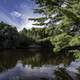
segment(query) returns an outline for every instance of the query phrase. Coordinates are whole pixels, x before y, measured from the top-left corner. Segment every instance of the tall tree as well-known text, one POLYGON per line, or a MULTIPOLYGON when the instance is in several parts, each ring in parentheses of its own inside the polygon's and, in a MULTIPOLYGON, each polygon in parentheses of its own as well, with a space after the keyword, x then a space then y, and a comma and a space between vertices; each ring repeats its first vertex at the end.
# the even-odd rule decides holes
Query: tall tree
POLYGON ((79 37, 80 35, 80 0, 34 0, 38 6, 37 5, 37 9, 34 9, 34 13, 42 14, 42 16, 40 17, 35 18, 31 18, 28 20, 32 20, 36 22, 34 25, 38 25, 45 26, 49 28, 49 27, 53 27, 52 30, 49 31, 49 33, 52 32, 51 39, 51 41, 55 48, 54 49, 54 50, 58 50, 56 49, 59 48, 59 52, 62 48, 65 48, 71 46, 77 46, 78 43, 80 43, 79 37), (75 43, 76 39, 78 42, 75 43))
POLYGON ((78 31, 79 31, 80 22, 79 24, 80 20, 80 14, 79 13, 80 7, 76 5, 80 5, 80 1, 78 0, 34 0, 38 6, 38 8, 36 9, 34 9, 34 13, 37 13, 42 14, 42 17, 34 18, 30 18, 30 20, 34 20, 36 23, 33 25, 39 25, 43 26, 41 25, 50 26, 56 27, 52 25, 56 25, 56 23, 60 23, 61 24, 57 25, 60 29, 59 28, 60 32, 63 31, 71 32, 72 30, 72 32, 75 31, 75 32, 78 31))

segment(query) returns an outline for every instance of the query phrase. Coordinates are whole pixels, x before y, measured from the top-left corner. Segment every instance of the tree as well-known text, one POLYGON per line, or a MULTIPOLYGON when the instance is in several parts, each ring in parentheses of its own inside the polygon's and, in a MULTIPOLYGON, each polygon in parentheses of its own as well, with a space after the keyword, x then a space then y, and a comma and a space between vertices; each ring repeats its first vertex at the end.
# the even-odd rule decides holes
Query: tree
MULTIPOLYGON (((78 0, 34 0, 37 5, 38 5, 37 9, 34 9, 34 13, 42 14, 42 16, 40 17, 34 18, 30 18, 30 20, 32 20, 36 22, 34 25, 39 25, 43 26, 42 25, 46 27, 45 32, 47 34, 46 38, 49 37, 51 37, 50 40, 54 47, 53 51, 59 51, 63 49, 66 49, 67 47, 71 47, 70 50, 71 48, 72 50, 72 46, 76 46, 79 42, 80 43, 79 37, 80 35, 80 7, 77 5, 80 5, 80 1, 78 0)), ((74 48, 73 49, 74 51, 74 48)))
POLYGON ((24 29, 20 32, 18 32, 17 28, 3 22, 1 22, 0 25, 0 48, 27 48, 28 46, 29 45, 33 43, 35 41, 31 40, 30 36, 29 38, 26 33, 28 32, 26 31, 28 30, 24 29))
POLYGON ((52 25, 53 27, 57 28, 54 26, 53 25, 57 24, 55 23, 61 21, 62 21, 61 24, 61 26, 57 25, 59 26, 58 27, 61 27, 60 30, 62 29, 63 32, 64 30, 63 28, 64 27, 66 29, 67 26, 70 33, 71 30, 75 31, 73 30, 78 31, 80 30, 78 29, 80 24, 79 25, 80 19, 79 10, 80 10, 79 6, 76 6, 80 4, 80 1, 78 0, 35 0, 35 1, 38 6, 38 8, 36 9, 34 9, 34 13, 37 13, 42 14, 43 17, 37 18, 30 18, 30 20, 33 20, 37 22, 37 23, 34 24, 37 25, 43 25, 48 26, 52 25), (64 26, 62 27, 62 24, 64 26))
POLYGON ((60 34, 54 37, 51 37, 51 41, 54 46, 55 46, 54 51, 55 52, 57 52, 64 48, 69 46, 69 41, 70 43, 71 36, 65 33, 61 33, 63 34, 60 34))

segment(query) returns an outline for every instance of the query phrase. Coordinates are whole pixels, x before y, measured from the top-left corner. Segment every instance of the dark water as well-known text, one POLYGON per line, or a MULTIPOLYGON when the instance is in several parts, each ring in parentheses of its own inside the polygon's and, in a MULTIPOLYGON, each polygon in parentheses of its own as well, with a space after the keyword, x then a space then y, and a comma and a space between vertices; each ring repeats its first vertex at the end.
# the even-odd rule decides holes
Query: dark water
POLYGON ((66 70, 66 71, 73 79, 74 80, 76 79, 77 80, 76 76, 76 72, 77 74, 78 72, 77 68, 80 66, 80 62, 72 62, 72 61, 71 57, 69 60, 69 56, 64 56, 56 57, 51 53, 50 53, 47 51, 34 50, 20 49, 15 49, 11 50, 7 49, 8 50, 0 50, 0 72, 1 70, 0 76, 0 80, 27 80, 25 79, 30 80, 56 80, 55 77, 55 70, 60 67, 64 68, 65 66, 66 70))
POLYGON ((32 50, 22 49, 11 49, 13 50, 9 49, 5 49, 7 50, 0 50, 0 71, 7 70, 5 69, 11 68, 16 65, 17 61, 20 60, 21 60, 24 65, 27 64, 31 64, 33 66, 40 66, 46 64, 53 64, 51 65, 63 63, 65 64, 69 64, 71 61, 71 57, 69 60, 69 56, 66 56, 62 57, 64 56, 55 57, 53 53, 49 53, 48 51, 32 50))

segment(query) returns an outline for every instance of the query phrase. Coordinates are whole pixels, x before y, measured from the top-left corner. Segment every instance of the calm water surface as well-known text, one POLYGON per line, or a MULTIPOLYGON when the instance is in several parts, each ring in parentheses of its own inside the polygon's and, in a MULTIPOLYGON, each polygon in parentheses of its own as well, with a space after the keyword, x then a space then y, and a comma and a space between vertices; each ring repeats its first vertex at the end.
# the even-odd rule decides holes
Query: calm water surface
POLYGON ((30 80, 55 80, 55 70, 58 68, 64 68, 64 67, 66 68, 66 72, 73 78, 73 80, 76 80, 74 79, 78 80, 76 77, 76 73, 78 73, 78 72, 77 68, 80 67, 80 62, 78 61, 74 61, 74 62, 70 60, 68 56, 65 56, 65 58, 61 56, 59 57, 54 57, 54 55, 50 53, 50 54, 46 51, 34 50, 18 49, 11 50, 7 49, 9 50, 0 50, 0 72, 1 70, 0 76, 0 80, 27 80, 25 79, 30 80))

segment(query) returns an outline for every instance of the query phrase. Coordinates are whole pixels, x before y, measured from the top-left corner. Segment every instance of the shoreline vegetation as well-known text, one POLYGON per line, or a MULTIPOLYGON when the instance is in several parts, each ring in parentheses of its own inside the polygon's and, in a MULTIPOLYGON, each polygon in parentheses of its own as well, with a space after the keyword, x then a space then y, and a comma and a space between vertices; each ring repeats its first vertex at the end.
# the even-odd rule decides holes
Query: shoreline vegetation
POLYGON ((21 31, 18 31, 17 28, 3 22, 0 22, 0 49, 21 49, 34 48, 38 48, 49 51, 52 54, 57 56, 60 55, 73 56, 75 58, 80 59, 80 13, 79 15, 80 9, 78 5, 80 5, 80 1, 76 0, 72 0, 68 1, 68 2, 64 0, 60 1, 54 0, 56 1, 52 0, 48 1, 49 0, 34 0, 37 5, 38 5, 37 9, 33 9, 33 11, 35 14, 39 14, 43 15, 42 17, 30 18, 28 19, 35 22, 36 23, 32 25, 41 26, 46 26, 42 28, 34 28, 34 27, 30 29, 23 28, 21 31), (64 5, 66 6, 63 6, 64 5))
MULTIPOLYGON (((23 64, 31 64, 31 66, 39 66, 47 64, 53 65, 58 64, 68 66, 71 68, 68 70, 74 70, 74 71, 78 70, 79 72, 79 74, 77 76, 79 79, 77 80, 80 80, 80 62, 80 1, 78 0, 32 0, 37 4, 37 8, 32 11, 35 12, 33 13, 42 15, 42 17, 30 18, 28 19, 35 22, 34 23, 33 25, 40 26, 45 26, 42 28, 34 28, 28 29, 24 28, 20 31, 17 30, 17 26, 15 27, 6 23, 2 22, 0 22, 0 71, 2 71, 11 68, 15 65, 17 61, 21 60, 23 64), (69 65, 71 62, 75 65, 72 66, 69 66, 69 65), (79 64, 76 63, 78 62, 72 62, 75 61, 79 61, 79 64), (76 67, 77 68, 76 69, 72 68, 72 67, 76 67), (79 66, 79 69, 77 69, 78 68, 79 66)), ((72 79, 68 74, 64 66, 64 68, 60 68, 56 71, 55 69, 56 79, 54 80, 75 80, 74 77, 74 75, 70 75, 73 77, 72 79)), ((42 79, 38 79, 41 80, 47 80, 44 78, 42 79)), ((75 72, 72 71, 70 74, 75 72)))
MULTIPOLYGON (((24 29, 18 32, 17 28, 3 22, 1 22, 0 25, 0 50, 3 49, 39 49, 46 50, 50 52, 52 53, 50 54, 57 55, 59 54, 63 55, 67 55, 65 56, 69 55, 73 55, 75 52, 76 54, 79 53, 80 45, 76 43, 79 43, 74 41, 77 40, 78 40, 76 36, 76 40, 75 37, 70 37, 70 35, 65 34, 67 33, 62 33, 56 36, 53 36, 52 33, 50 37, 49 34, 50 33, 48 30, 46 35, 46 31, 49 27, 47 28, 48 27, 40 28, 34 28, 26 30, 28 29, 24 28, 22 28, 24 29), (70 40, 67 40, 68 39, 70 40)), ((51 33, 53 31, 51 27, 50 26, 51 30, 50 28, 51 33)), ((78 54, 77 58, 79 56, 78 54)))

